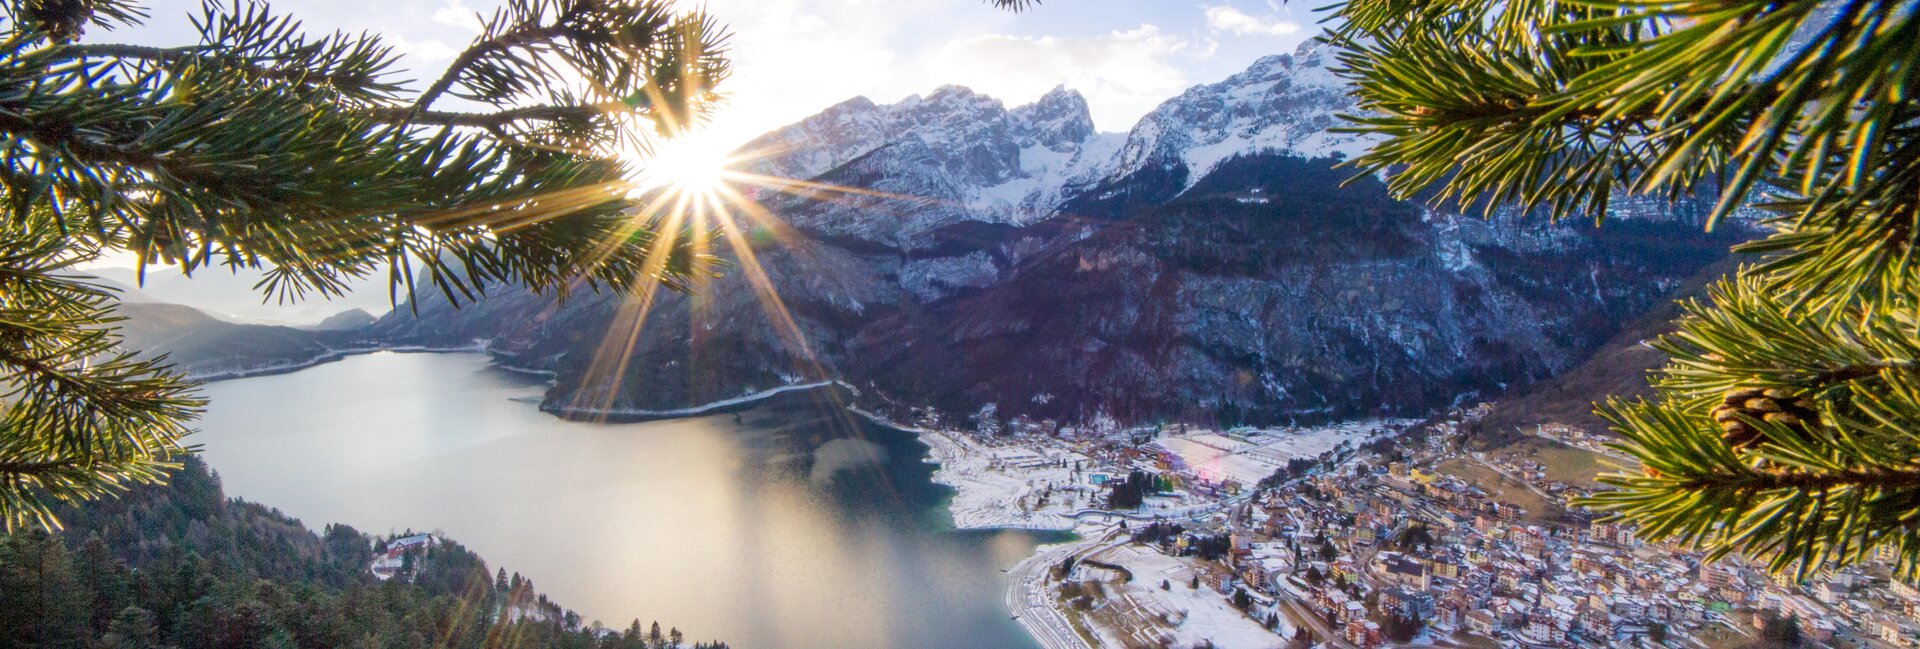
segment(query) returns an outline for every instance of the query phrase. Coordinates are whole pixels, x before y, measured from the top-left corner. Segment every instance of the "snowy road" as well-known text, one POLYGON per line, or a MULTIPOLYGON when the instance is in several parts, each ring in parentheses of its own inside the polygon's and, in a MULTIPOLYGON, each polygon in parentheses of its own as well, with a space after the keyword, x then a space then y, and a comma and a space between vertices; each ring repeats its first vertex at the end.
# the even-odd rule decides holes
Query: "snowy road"
MULTIPOLYGON (((1052 596, 1047 587, 1047 574, 1068 556, 1096 552, 1127 542, 1129 537, 1118 527, 1110 529, 1099 537, 1048 548, 1022 561, 1009 571, 1009 585, 1006 598, 1007 608, 1043 649, 1092 649, 1052 602, 1052 596)), ((1178 510, 1153 512, 1150 518, 1128 513, 1099 510, 1086 510, 1073 514, 1068 518, 1083 519, 1104 513, 1108 519, 1155 520, 1172 521, 1204 518, 1228 507, 1240 504, 1254 496, 1252 492, 1205 505, 1178 510)))
POLYGON ((1015 617, 1043 649, 1091 649, 1084 638, 1075 630, 1063 614, 1052 605, 1052 597, 1047 586, 1047 577, 1052 568, 1060 564, 1067 556, 1101 551, 1126 542, 1129 537, 1118 528, 1109 528, 1104 534, 1072 543, 1051 547, 1024 560, 1009 571, 1009 587, 1006 604, 1015 617))
POLYGON ((1025 559, 1009 571, 1009 586, 1006 602, 1008 609, 1042 649, 1091 649, 1064 616, 1050 604, 1051 597, 1046 585, 1046 573, 1067 556, 1092 546, 1099 541, 1089 540, 1050 548, 1025 559))

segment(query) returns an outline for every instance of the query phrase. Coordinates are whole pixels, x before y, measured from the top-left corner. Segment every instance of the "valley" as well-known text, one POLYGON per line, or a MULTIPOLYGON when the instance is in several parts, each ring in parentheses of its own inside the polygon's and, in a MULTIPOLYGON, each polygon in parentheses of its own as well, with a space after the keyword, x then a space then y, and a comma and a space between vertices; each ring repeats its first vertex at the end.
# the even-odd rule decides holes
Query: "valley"
MULTIPOLYGON (((516 387, 513 406, 545 411, 527 430, 635 431, 755 420, 749 440, 803 428, 839 440, 770 462, 811 476, 778 497, 839 507, 893 489, 922 500, 880 506, 882 520, 945 528, 890 548, 938 546, 953 572, 999 567, 1005 579, 959 578, 950 595, 1009 644, 1047 647, 1546 646, 1672 638, 1716 648, 1754 635, 1759 612, 1794 612, 1825 637, 1871 638, 1875 618, 1906 600, 1864 575, 1854 592, 1882 603, 1862 613, 1761 578, 1752 566, 1642 542, 1567 502, 1600 487, 1594 476, 1619 462, 1589 404, 1605 394, 1636 394, 1661 356, 1644 346, 1674 315, 1672 304, 1734 268, 1726 248, 1756 234, 1744 217, 1703 232, 1704 201, 1617 201, 1602 225, 1393 201, 1381 183, 1340 165, 1368 142, 1330 129, 1350 104, 1319 43, 1172 97, 1124 134, 1097 132, 1081 95, 1061 87, 1019 107, 953 85, 887 105, 858 97, 747 143, 737 164, 756 208, 747 251, 770 285, 730 271, 679 294, 578 290, 562 300, 503 285, 460 307, 426 291, 377 318, 348 314, 307 329, 231 322, 173 305, 127 303, 127 342, 206 380, 275 373, 382 350, 484 351, 488 366, 538 377, 516 387), (926 449, 924 475, 852 442, 871 428, 909 434, 926 449), (876 461, 907 482, 845 482, 876 461), (796 402, 818 410, 795 420, 796 402)), ((664 609, 697 631, 755 647, 795 634, 798 620, 834 615, 802 601, 837 601, 863 613, 819 646, 940 646, 946 640, 873 623, 937 601, 866 602, 898 583, 855 583, 853 567, 820 568, 832 591, 757 593, 749 626, 709 594, 673 602, 575 579, 585 569, 529 548, 546 543, 445 511, 446 485, 402 481, 363 466, 356 479, 411 495, 378 508, 288 491, 272 474, 289 461, 284 443, 236 454, 234 433, 214 432, 208 456, 232 467, 238 493, 350 520, 451 530, 475 548, 546 573, 541 583, 591 610, 664 609)), ((519 435, 500 429, 495 437, 372 441, 387 462, 501 462, 494 444, 519 435)), ((628 574, 748 589, 734 572, 681 573, 708 560, 662 544, 646 562, 600 546, 582 549, 628 574)), ((550 529, 579 529, 605 495, 590 486, 598 477, 570 483, 573 519, 547 521, 550 529)), ((849 550, 836 542, 794 549, 780 564, 813 565, 849 550)), ((685 485, 657 484, 628 503, 692 498, 685 485)), ((293 374, 310 377, 393 360, 379 355, 293 374)), ((718 464, 761 467, 762 449, 718 464)))

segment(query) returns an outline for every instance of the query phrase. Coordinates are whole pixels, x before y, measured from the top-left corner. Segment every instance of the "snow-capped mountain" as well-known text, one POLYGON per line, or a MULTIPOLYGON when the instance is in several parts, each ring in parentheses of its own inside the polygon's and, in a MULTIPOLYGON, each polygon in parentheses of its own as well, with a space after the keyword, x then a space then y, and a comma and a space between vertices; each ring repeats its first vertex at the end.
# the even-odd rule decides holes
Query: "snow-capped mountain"
POLYGON ((1351 104, 1323 46, 1310 45, 1168 99, 1125 134, 1096 133, 1083 98, 1065 87, 1017 108, 957 86, 883 106, 858 97, 748 143, 746 171, 801 181, 808 189, 760 190, 757 198, 793 231, 761 242, 755 252, 788 313, 775 317, 742 272, 730 274, 689 295, 662 296, 637 339, 609 348, 606 341, 631 333, 620 294, 579 295, 557 309, 550 298, 506 290, 462 312, 428 300, 384 318, 374 329, 393 342, 444 344, 486 339, 492 352, 512 363, 556 372, 545 406, 557 410, 663 411, 723 400, 788 384, 833 379, 855 386, 865 408, 930 407, 957 416, 993 402, 1001 414, 1063 419, 1263 421, 1425 411, 1471 391, 1492 392, 1567 369, 1699 269, 1722 256, 1739 232, 1702 233, 1689 210, 1634 208, 1635 218, 1595 230, 1580 219, 1557 225, 1515 217, 1488 222, 1391 200, 1375 179, 1342 185, 1351 172, 1331 169, 1336 156, 1356 154, 1365 142, 1330 130, 1351 104), (632 363, 594 363, 609 349, 631 349, 632 363))
MULTIPOLYGON (((746 171, 779 178, 814 179, 897 195, 915 208, 898 229, 914 234, 958 220, 1026 224, 1047 216, 1061 201, 1060 190, 1071 178, 1092 176, 1110 162, 1121 138, 1095 132, 1084 97, 1060 86, 1031 104, 1009 109, 1000 101, 957 86, 945 86, 924 97, 916 95, 894 104, 878 105, 863 97, 844 102, 802 121, 752 140, 739 150, 746 171)), ((845 234, 874 234, 843 221, 847 213, 833 212, 799 223, 845 234)))
POLYGON ((1262 57, 1246 70, 1218 83, 1193 87, 1150 112, 1131 131, 1108 172, 1109 178, 1125 177, 1153 167, 1179 166, 1187 179, 1180 189, 1187 189, 1228 158, 1238 154, 1267 151, 1289 153, 1309 158, 1358 155, 1367 145, 1360 135, 1330 132, 1338 123, 1338 113, 1352 109, 1353 101, 1344 82, 1327 68, 1333 58, 1327 45, 1310 39, 1292 54, 1262 57))
MULTIPOLYGON (((1234 154, 1262 152, 1288 153, 1305 157, 1353 156, 1366 146, 1361 136, 1331 132, 1340 112, 1353 106, 1342 81, 1329 70, 1327 45, 1311 40, 1292 54, 1264 57, 1244 71, 1218 83, 1198 85, 1158 106, 1125 135, 1096 132, 1085 99, 1077 92, 1059 86, 1031 104, 1008 109, 1000 101, 954 85, 888 105, 878 105, 861 96, 747 143, 739 152, 747 171, 782 178, 822 180, 921 200, 898 224, 849 224, 857 215, 842 210, 801 219, 797 225, 898 243, 886 235, 914 234, 962 220, 1025 225, 1047 218, 1077 196, 1110 191, 1144 174, 1170 175, 1175 179, 1159 201, 1179 194, 1234 154)), ((853 212, 875 209, 877 202, 856 200, 853 212)))

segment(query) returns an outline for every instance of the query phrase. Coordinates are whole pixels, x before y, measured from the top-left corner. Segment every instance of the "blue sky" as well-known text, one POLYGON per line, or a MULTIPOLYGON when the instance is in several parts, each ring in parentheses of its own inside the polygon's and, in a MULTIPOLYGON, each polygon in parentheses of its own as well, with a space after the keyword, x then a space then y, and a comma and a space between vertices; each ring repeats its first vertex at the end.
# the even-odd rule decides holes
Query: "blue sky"
MULTIPOLYGON (((735 76, 720 88, 731 97, 704 137, 719 147, 734 144, 859 94, 886 103, 949 83, 968 86, 1014 105, 1029 101, 1061 83, 1086 94, 1100 130, 1123 131, 1160 101, 1192 85, 1219 80, 1267 54, 1288 52, 1317 30, 1312 6, 1263 0, 1203 0, 1194 3, 1147 0, 1048 0, 1033 10, 1017 14, 996 11, 980 0, 708 0, 703 6, 734 31, 735 76)), ((409 79, 431 79, 477 32, 476 12, 497 8, 498 0, 272 0, 271 7, 301 18, 313 32, 338 30, 379 32, 406 54, 409 79)), ((144 3, 153 15, 147 25, 128 31, 87 34, 87 41, 185 44, 193 37, 187 15, 199 7, 199 0, 149 0, 144 3)))

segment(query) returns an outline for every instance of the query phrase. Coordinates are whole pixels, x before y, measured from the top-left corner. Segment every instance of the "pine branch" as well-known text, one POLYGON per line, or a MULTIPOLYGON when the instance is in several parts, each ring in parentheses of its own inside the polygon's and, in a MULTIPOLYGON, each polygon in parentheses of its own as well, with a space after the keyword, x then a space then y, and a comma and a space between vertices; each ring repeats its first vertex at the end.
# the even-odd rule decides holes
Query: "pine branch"
POLYGON ((1902 470, 1876 467, 1833 471, 1754 471, 1733 475, 1708 475, 1688 477, 1674 482, 1674 488, 1691 491, 1710 490, 1727 490, 1751 493, 1787 489, 1814 491, 1831 490, 1848 487, 1869 487, 1889 489, 1920 489, 1920 467, 1902 470))
MULTIPOLYGON (((74 460, 60 460, 58 461, 34 462, 0 461, 0 474, 10 474, 14 476, 27 476, 45 474, 79 467, 81 463, 74 460)), ((20 478, 14 477, 5 481, 14 481, 20 478)))
MULTIPOLYGON (((55 60, 81 60, 102 58, 126 61, 140 61, 171 65, 206 58, 220 58, 218 50, 203 46, 192 46, 168 48, 126 44, 72 44, 62 47, 55 56, 55 60)), ((232 60, 227 62, 241 67, 252 77, 267 81, 295 82, 310 85, 321 85, 339 87, 356 87, 366 85, 369 80, 366 74, 346 71, 320 72, 298 66, 265 66, 253 61, 232 60)))
POLYGON ((496 129, 519 122, 531 121, 535 122, 576 121, 612 114, 643 112, 645 103, 630 104, 625 102, 602 102, 596 104, 574 105, 544 105, 520 107, 491 112, 421 111, 406 107, 384 107, 365 111, 371 118, 385 123, 467 127, 486 129, 496 129))
POLYGON ((566 32, 557 25, 524 24, 491 36, 483 36, 471 44, 456 57, 439 78, 418 95, 412 105, 412 110, 419 112, 426 111, 466 73, 484 59, 489 56, 557 38, 566 32))
POLYGON ((1384 137, 1354 165, 1388 174, 1395 193, 1406 196, 1438 187, 1438 197, 1477 206, 1548 210, 1551 215, 1602 214, 1619 190, 1675 197, 1701 189, 1720 192, 1711 222, 1756 199, 1775 235, 1740 247, 1758 260, 1701 302, 1689 302, 1675 332, 1652 343, 1671 360, 1653 379, 1657 400, 1609 403, 1597 410, 1626 441, 1615 448, 1639 461, 1639 469, 1601 477, 1614 488, 1576 501, 1639 528, 1642 537, 1709 549, 1709 560, 1735 551, 1766 558, 1772 571, 1797 574, 1867 561, 1876 548, 1893 547, 1897 575, 1920 577, 1920 345, 1920 103, 1909 92, 1920 66, 1920 17, 1902 0, 1681 0, 1666 3, 1350 0, 1338 6, 1342 74, 1353 80, 1361 109, 1353 129, 1384 137))
POLYGON ((194 19, 201 43, 175 48, 69 43, 86 26, 132 17, 122 0, 91 0, 60 5, 68 14, 28 16, 0 41, 0 187, 8 213, 0 221, 0 443, 0 525, 58 527, 50 505, 104 497, 135 483, 163 481, 202 402, 163 359, 138 358, 117 350, 109 294, 59 273, 104 248, 131 252, 142 271, 150 263, 177 264, 185 272, 212 265, 267 269, 260 290, 285 299, 343 291, 347 281, 387 266, 395 300, 414 298, 415 282, 435 287, 457 305, 503 283, 561 295, 577 286, 626 288, 645 281, 682 289, 713 260, 690 249, 690 237, 676 237, 667 251, 653 224, 635 220, 621 138, 633 138, 632 118, 684 127, 712 105, 712 85, 725 76, 724 32, 702 14, 676 12, 665 0, 509 0, 482 37, 428 91, 409 98, 383 78, 395 55, 375 37, 338 34, 310 40, 295 21, 254 2, 208 3, 194 19), (433 101, 450 92, 485 104, 471 112, 431 110, 433 101))

